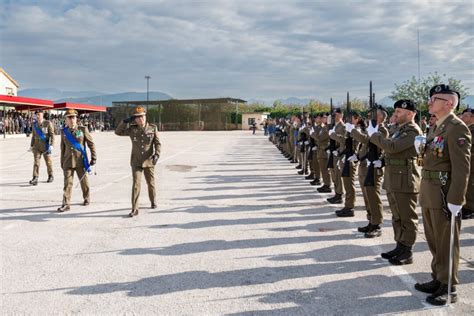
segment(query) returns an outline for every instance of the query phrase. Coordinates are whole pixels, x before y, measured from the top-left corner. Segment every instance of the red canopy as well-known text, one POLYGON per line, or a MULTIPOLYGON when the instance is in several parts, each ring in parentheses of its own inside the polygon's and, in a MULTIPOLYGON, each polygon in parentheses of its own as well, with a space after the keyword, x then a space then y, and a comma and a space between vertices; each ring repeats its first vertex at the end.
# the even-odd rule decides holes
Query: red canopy
POLYGON ((101 106, 85 104, 73 103, 67 102, 63 102, 65 103, 58 103, 54 104, 54 109, 56 110, 60 110, 64 109, 65 110, 70 109, 74 109, 80 112, 106 112, 107 107, 105 106, 101 106))
POLYGON ((15 109, 19 111, 23 110, 43 108, 44 109, 53 109, 53 101, 48 100, 31 98, 15 96, 5 95, 0 95, 0 105, 5 106, 15 107, 15 109))

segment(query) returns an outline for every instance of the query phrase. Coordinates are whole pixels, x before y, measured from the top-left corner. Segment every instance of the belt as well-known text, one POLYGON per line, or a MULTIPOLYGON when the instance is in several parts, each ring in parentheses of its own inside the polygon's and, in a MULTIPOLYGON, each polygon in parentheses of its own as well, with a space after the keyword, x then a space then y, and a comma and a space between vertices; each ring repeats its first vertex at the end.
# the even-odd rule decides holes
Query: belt
POLYGON ((395 159, 385 158, 385 165, 400 166, 407 166, 409 160, 407 159, 395 159))
POLYGON ((438 171, 422 170, 422 178, 424 179, 428 179, 439 180, 443 186, 444 185, 445 185, 447 181, 450 177, 450 172, 446 171, 438 171))

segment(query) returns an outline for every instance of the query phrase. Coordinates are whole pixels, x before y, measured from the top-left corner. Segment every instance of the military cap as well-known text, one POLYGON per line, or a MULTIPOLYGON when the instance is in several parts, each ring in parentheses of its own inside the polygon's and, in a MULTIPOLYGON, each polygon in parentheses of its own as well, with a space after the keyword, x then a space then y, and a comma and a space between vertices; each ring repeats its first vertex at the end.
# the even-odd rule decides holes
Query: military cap
POLYGON ((139 106, 134 109, 134 113, 131 115, 135 117, 141 116, 145 116, 146 114, 146 110, 142 107, 139 106))
POLYGON ((341 108, 336 108, 334 111, 334 113, 338 113, 342 114, 342 112, 341 108))
POLYGON ((44 113, 45 112, 41 109, 37 109, 37 111, 36 109, 34 113, 36 114, 40 113, 44 113))
POLYGON ((456 91, 451 89, 449 85, 440 84, 435 86, 430 89, 430 97, 436 94, 448 94, 457 95, 459 100, 461 99, 460 93, 456 91))
POLYGON ((462 113, 462 114, 467 113, 469 113, 474 114, 474 108, 466 108, 462 113))
POLYGON ((72 109, 68 109, 65 114, 66 117, 77 116, 78 116, 78 112, 76 110, 72 109))
POLYGON ((416 112, 416 105, 414 101, 406 99, 401 99, 403 100, 399 100, 394 103, 394 109, 399 108, 400 108, 412 111, 412 112, 416 112))

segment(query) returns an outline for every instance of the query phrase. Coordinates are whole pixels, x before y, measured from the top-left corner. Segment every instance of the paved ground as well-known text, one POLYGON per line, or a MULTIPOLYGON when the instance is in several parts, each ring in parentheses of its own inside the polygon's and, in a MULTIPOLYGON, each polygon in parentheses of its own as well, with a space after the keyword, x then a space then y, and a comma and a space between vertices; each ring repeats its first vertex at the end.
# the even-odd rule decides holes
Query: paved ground
POLYGON ((146 190, 142 191, 140 216, 132 219, 124 217, 130 210, 131 176, 129 165, 130 140, 107 133, 94 133, 98 149, 97 175, 91 177, 92 205, 82 207, 80 188, 74 189, 73 211, 62 214, 55 213, 62 196, 62 177, 57 150, 53 156, 57 181, 47 185, 44 163, 41 168, 41 183, 36 188, 26 184, 31 177, 32 154, 25 154, 30 139, 20 138, 0 141, 1 235, 1 309, 3 315, 22 314, 40 315, 55 314, 254 314, 380 314, 387 313, 442 314, 473 314, 474 306, 474 220, 463 222, 460 302, 452 308, 433 308, 424 304, 425 295, 412 289, 414 282, 428 280, 430 255, 422 231, 416 247, 415 264, 404 267, 392 267, 377 254, 393 247, 390 220, 386 220, 383 238, 366 240, 355 231, 357 226, 364 224, 365 216, 359 194, 356 218, 336 219, 333 213, 336 208, 325 203, 326 196, 317 193, 262 135, 253 136, 243 132, 170 132, 162 134, 163 151, 157 172, 160 204, 158 210, 150 210, 146 190))

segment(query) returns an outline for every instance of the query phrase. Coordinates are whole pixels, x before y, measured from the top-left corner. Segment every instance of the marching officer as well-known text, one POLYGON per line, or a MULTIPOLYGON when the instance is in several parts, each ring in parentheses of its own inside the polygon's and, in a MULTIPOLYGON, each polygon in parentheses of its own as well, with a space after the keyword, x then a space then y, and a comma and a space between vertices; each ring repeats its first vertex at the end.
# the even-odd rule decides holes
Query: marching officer
POLYGON ((61 131, 61 155, 60 160, 64 175, 64 180, 63 199, 62 206, 57 209, 60 212, 70 211, 70 202, 73 184, 74 171, 77 175, 80 182, 84 200, 83 205, 85 206, 90 204, 90 190, 88 180, 87 173, 91 174, 91 166, 95 165, 97 157, 94 143, 91 135, 86 127, 77 125, 77 120, 78 112, 72 109, 68 109, 65 114, 66 119, 65 124, 61 131), (89 147, 91 154, 91 160, 89 161, 87 156, 86 145, 89 147))
POLYGON ((119 136, 129 136, 132 142, 132 149, 130 162, 133 176, 132 199, 132 210, 129 214, 130 217, 137 216, 139 211, 139 198, 141 186, 141 178, 143 172, 148 188, 148 193, 152 209, 157 209, 155 183, 155 167, 160 155, 161 145, 158 134, 158 129, 155 124, 147 123, 146 118, 146 110, 142 107, 136 107, 132 116, 122 121, 115 130, 115 134, 119 136))
POLYGON ((430 294, 425 301, 433 305, 446 305, 448 300, 448 288, 450 252, 451 224, 451 215, 455 215, 454 244, 454 255, 452 275, 451 302, 457 302, 456 286, 459 282, 458 268, 460 252, 459 239, 461 222, 458 216, 465 201, 470 169, 471 141, 471 134, 468 127, 454 114, 460 99, 459 93, 451 89, 448 85, 441 84, 433 87, 430 91, 429 111, 436 116, 437 120, 435 125, 426 139, 426 146, 420 150, 424 153, 420 197, 420 204, 422 208, 423 223, 428 246, 433 257, 431 265, 433 280, 425 283, 416 283, 415 288, 420 291, 430 294))
POLYGON ((378 130, 378 126, 374 127, 370 124, 367 130, 370 137, 370 141, 383 150, 385 154, 385 168, 384 183, 392 215, 392 224, 394 231, 394 238, 397 243, 396 248, 391 251, 380 254, 384 259, 388 259, 390 263, 395 265, 410 264, 413 262, 413 247, 415 243, 418 229, 418 216, 416 212, 416 208, 419 190, 420 176, 419 172, 416 166, 416 161, 417 153, 415 149, 414 142, 415 138, 422 133, 420 128, 414 121, 416 113, 416 107, 414 102, 410 100, 400 100, 394 103, 395 113, 395 118, 398 126, 391 138, 387 138, 378 130))
POLYGON ((37 185, 38 183, 39 170, 41 158, 43 156, 46 164, 48 176, 47 182, 50 183, 54 181, 53 172, 52 161, 51 156, 54 144, 54 131, 53 124, 48 120, 43 120, 43 109, 35 111, 36 116, 36 120, 33 125, 33 131, 30 146, 30 150, 33 154, 34 158, 33 177, 29 183, 32 185, 37 185))
POLYGON ((472 142, 474 138, 474 109, 468 108, 463 111, 462 118, 463 122, 468 126, 471 133, 471 152, 470 173, 467 191, 466 192, 466 202, 462 209, 462 219, 471 219, 474 215, 474 146, 472 146, 472 142))

